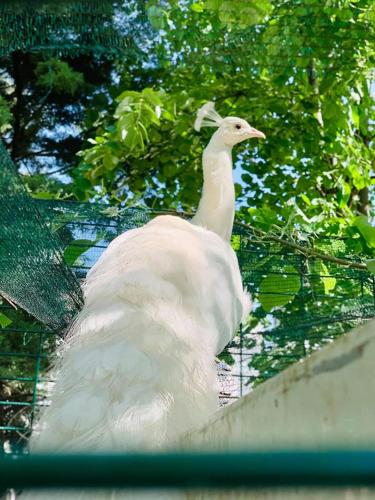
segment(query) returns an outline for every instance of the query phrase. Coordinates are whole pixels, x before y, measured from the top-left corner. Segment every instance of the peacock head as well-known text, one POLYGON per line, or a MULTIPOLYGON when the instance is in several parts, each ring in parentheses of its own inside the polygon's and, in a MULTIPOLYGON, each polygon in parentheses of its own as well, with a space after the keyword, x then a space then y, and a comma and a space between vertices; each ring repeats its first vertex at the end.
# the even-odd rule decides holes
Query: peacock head
POLYGON ((250 126, 248 122, 238 117, 229 117, 223 118, 215 111, 213 102, 208 102, 199 109, 194 126, 195 130, 199 131, 201 127, 207 126, 210 127, 217 127, 218 129, 215 134, 215 136, 221 139, 226 145, 231 147, 243 141, 253 137, 258 138, 265 138, 265 134, 250 126))

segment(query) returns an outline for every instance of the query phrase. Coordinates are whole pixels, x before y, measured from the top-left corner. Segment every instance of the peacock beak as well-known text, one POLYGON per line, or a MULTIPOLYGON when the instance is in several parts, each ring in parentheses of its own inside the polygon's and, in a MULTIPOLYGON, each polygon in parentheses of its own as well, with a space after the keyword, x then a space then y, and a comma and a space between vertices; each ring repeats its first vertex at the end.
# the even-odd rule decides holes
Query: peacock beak
POLYGON ((266 137, 264 133, 252 127, 250 127, 250 129, 248 133, 248 137, 251 138, 262 138, 264 139, 266 137))

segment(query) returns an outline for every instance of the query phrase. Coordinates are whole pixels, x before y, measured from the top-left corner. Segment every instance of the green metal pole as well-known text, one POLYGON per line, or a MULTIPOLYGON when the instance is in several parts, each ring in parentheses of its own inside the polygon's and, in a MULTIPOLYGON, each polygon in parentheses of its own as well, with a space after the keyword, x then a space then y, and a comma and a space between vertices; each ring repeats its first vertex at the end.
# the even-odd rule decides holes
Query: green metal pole
POLYGON ((0 457, 0 488, 85 488, 251 488, 265 488, 302 486, 311 487, 338 487, 375 486, 375 451, 329 451, 319 452, 282 451, 278 452, 192 453, 105 455, 12 455, 0 457))

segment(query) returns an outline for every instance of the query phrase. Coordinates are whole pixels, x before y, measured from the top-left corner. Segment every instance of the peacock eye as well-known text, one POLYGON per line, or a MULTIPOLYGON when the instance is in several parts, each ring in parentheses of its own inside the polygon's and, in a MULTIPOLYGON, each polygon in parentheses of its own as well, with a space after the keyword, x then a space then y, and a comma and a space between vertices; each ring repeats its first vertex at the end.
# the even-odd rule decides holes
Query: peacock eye
POLYGON ((241 129, 241 125, 240 124, 236 124, 235 127, 237 130, 241 129))

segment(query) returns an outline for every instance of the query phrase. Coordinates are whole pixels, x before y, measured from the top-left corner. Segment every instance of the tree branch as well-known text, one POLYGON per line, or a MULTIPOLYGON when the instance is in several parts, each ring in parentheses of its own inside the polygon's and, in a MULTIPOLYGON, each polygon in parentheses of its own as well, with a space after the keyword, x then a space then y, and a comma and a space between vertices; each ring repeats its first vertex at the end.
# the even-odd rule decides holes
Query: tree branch
POLYGON ((255 228, 247 224, 237 222, 236 224, 246 228, 254 232, 259 234, 263 239, 272 241, 294 249, 303 254, 312 257, 338 264, 347 267, 363 270, 368 270, 366 264, 352 261, 345 259, 339 258, 329 255, 325 254, 314 249, 313 248, 305 247, 296 243, 269 234, 261 230, 255 228))
MULTIPOLYGON (((240 226, 254 233, 266 241, 271 241, 293 249, 308 257, 317 258, 343 266, 355 269, 368 271, 367 264, 360 262, 356 262, 346 259, 338 258, 318 251, 312 248, 306 247, 285 239, 274 236, 266 232, 244 223, 240 222, 235 222, 235 225, 240 226)), ((192 217, 195 214, 191 212, 183 212, 183 213, 172 210, 164 210, 162 211, 153 211, 153 214, 160 215, 167 214, 192 217)))
POLYGON ((23 96, 22 64, 21 56, 18 51, 12 52, 12 59, 13 75, 15 90, 15 96, 16 100, 13 109, 13 135, 11 145, 11 157, 14 162, 17 158, 22 135, 22 128, 21 124, 22 120, 22 110, 23 104, 22 100, 23 96))

